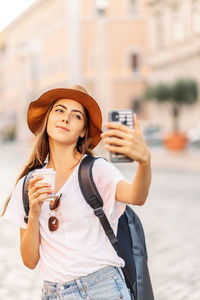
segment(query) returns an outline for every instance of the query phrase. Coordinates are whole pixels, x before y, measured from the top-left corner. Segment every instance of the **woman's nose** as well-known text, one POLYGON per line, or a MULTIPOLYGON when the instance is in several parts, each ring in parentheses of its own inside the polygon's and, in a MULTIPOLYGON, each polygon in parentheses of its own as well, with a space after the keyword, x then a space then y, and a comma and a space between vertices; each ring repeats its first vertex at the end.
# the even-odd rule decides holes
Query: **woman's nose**
POLYGON ((63 122, 69 123, 70 121, 70 114, 68 114, 66 113, 63 117, 63 122))

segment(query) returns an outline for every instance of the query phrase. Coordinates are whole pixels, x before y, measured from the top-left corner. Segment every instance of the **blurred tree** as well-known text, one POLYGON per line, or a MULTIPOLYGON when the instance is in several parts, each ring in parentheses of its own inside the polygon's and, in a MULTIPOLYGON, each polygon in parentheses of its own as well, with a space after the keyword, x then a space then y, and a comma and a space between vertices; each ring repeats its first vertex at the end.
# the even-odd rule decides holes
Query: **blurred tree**
POLYGON ((151 100, 155 100, 161 103, 166 102, 170 102, 172 107, 171 114, 172 112, 173 124, 173 131, 178 133, 179 129, 179 118, 182 105, 190 105, 195 103, 198 99, 198 86, 195 80, 189 79, 179 79, 172 83, 173 84, 167 83, 159 83, 156 85, 148 85, 145 94, 145 99, 151 100))

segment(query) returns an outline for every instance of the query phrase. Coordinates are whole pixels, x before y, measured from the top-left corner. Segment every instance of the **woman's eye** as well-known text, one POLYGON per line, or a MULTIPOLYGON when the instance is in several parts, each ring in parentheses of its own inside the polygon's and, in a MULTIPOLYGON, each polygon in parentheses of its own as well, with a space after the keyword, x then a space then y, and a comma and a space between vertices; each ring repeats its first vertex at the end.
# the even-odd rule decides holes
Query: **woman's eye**
POLYGON ((63 110, 59 108, 54 111, 58 112, 63 112, 63 110))
POLYGON ((78 114, 73 114, 72 116, 80 120, 81 120, 81 116, 78 114))

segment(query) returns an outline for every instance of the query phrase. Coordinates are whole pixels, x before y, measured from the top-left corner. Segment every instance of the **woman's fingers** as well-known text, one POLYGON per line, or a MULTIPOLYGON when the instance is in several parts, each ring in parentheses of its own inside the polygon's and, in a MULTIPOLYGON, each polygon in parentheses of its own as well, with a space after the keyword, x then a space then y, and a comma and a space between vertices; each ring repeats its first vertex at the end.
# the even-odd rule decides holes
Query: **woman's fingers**
POLYGON ((44 194, 40 194, 36 197, 31 197, 30 200, 30 205, 34 205, 41 204, 48 198, 49 198, 50 194, 48 193, 42 193, 44 194))
POLYGON ((46 189, 51 190, 51 185, 47 184, 42 182, 41 184, 35 184, 35 185, 31 187, 30 185, 29 188, 29 192, 32 193, 36 192, 37 190, 46 189))
MULTIPOLYGON (((108 129, 109 129, 109 131, 112 129, 121 131, 125 133, 130 131, 133 130, 133 129, 127 126, 120 123, 114 122, 107 122, 109 123, 104 123, 104 125, 103 126, 108 129)), ((104 131, 103 135, 105 133, 104 131)))
POLYGON ((105 127, 109 129, 106 131, 101 135, 104 139, 105 147, 108 151, 126 155, 136 161, 141 162, 145 161, 147 156, 149 156, 149 152, 144 141, 143 135, 141 130, 140 127, 136 114, 133 114, 134 122, 134 129, 131 128, 122 124, 113 122, 105 123, 105 127))
POLYGON ((54 191, 51 189, 51 185, 48 183, 43 182, 40 180, 44 177, 40 176, 36 176, 32 178, 29 183, 29 189, 28 194, 30 202, 30 204, 34 204, 34 205, 38 203, 44 202, 44 200, 48 198, 54 191))
POLYGON ((30 178, 29 186, 29 190, 35 191, 36 189, 44 187, 49 187, 50 189, 51 185, 48 183, 46 183, 40 180, 44 178, 41 176, 36 176, 34 177, 31 179, 30 178))
POLYGON ((106 144, 105 147, 105 149, 111 152, 116 153, 122 154, 126 154, 126 149, 127 151, 126 147, 122 147, 114 145, 106 144))
POLYGON ((104 139, 104 143, 107 144, 118 146, 125 146, 127 144, 127 140, 121 139, 123 138, 113 137, 108 137, 104 139))
POLYGON ((50 196, 54 191, 49 183, 46 183, 40 180, 44 179, 43 178, 43 176, 37 175, 32 178, 29 183, 28 196, 29 197, 30 209, 31 213, 36 215, 39 216, 40 214, 41 208, 45 200, 50 197, 50 196))
POLYGON ((50 194, 54 191, 50 189, 44 189, 46 188, 42 189, 38 189, 33 193, 31 194, 36 198, 43 194, 50 194))
POLYGON ((122 131, 121 131, 118 129, 110 129, 108 130, 101 135, 103 139, 114 137, 119 139, 123 139, 125 140, 131 138, 132 134, 133 136, 133 131, 126 132, 122 131))
POLYGON ((137 118, 137 116, 134 112, 133 116, 134 122, 134 129, 140 131, 141 132, 140 126, 139 122, 137 118))
POLYGON ((34 176, 30 179, 29 184, 30 185, 34 185, 36 182, 41 180, 42 178, 43 180, 43 176, 41 175, 37 175, 35 176, 34 176))
POLYGON ((33 188, 29 190, 28 194, 29 198, 38 198, 40 195, 45 194, 51 195, 54 191, 52 189, 48 188, 44 188, 34 189, 33 188))
POLYGON ((105 147, 108 151, 113 152, 115 152, 123 154, 128 151, 128 146, 129 148, 131 143, 132 145, 134 138, 134 130, 124 125, 118 123, 114 123, 110 122, 111 123, 106 123, 106 127, 109 129, 101 135, 104 139, 105 147))

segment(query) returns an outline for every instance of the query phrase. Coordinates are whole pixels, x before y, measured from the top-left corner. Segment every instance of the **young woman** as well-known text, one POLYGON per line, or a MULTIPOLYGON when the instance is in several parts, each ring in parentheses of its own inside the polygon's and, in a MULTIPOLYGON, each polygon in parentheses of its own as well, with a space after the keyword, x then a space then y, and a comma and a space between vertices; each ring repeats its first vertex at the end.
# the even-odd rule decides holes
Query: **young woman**
POLYGON ((83 87, 75 86, 70 88, 54 89, 46 92, 29 105, 27 120, 29 128, 36 136, 34 148, 27 164, 18 179, 11 197, 5 206, 4 217, 17 224, 20 228, 20 236, 21 254, 24 264, 29 268, 34 269, 40 260, 40 273, 44 283, 42 291, 42 300, 61 299, 65 300, 86 299, 105 300, 130 299, 121 269, 124 265, 124 261, 118 256, 109 241, 98 219, 84 199, 79 188, 78 177, 78 168, 81 161, 86 154, 91 154, 91 150, 104 138, 105 148, 109 151, 124 154, 139 163, 133 182, 127 181, 121 173, 110 163, 101 158, 95 161, 93 168, 93 178, 104 201, 104 210, 111 225, 116 233, 118 220, 125 208, 125 204, 143 205, 147 197, 151 180, 150 159, 150 154, 144 142, 136 116, 134 116, 135 128, 131 129, 126 126, 114 123, 105 123, 105 128, 110 129, 101 133, 102 119, 100 108, 96 102, 83 87), (43 177, 38 175, 33 177, 30 181, 28 194, 30 207, 28 223, 24 222, 25 213, 23 208, 22 191, 24 176, 30 171, 41 165, 45 168, 53 168, 56 172, 55 190, 48 184, 41 181, 43 177), (55 200, 56 205, 52 208, 46 200, 52 192, 56 195, 55 200), (59 224, 52 229, 51 217, 53 212, 59 224))

